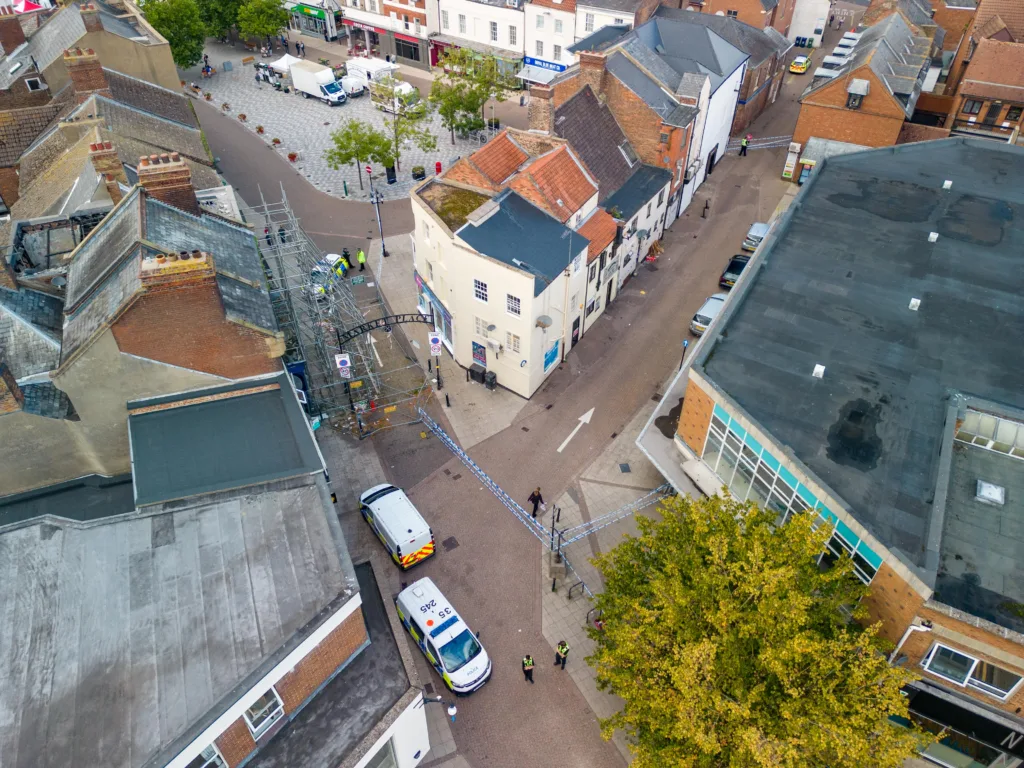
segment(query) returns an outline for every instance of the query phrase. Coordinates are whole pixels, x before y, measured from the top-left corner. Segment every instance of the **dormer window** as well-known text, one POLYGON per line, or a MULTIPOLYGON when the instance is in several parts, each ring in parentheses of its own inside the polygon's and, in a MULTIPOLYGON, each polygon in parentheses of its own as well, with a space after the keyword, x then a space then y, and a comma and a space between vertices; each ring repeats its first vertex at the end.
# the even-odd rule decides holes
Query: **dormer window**
POLYGON ((846 105, 848 109, 859 109, 862 103, 863 96, 849 92, 846 105))
POLYGON ((860 79, 852 79, 847 88, 847 100, 846 105, 848 109, 859 109, 862 103, 863 99, 869 92, 870 85, 869 81, 860 79))

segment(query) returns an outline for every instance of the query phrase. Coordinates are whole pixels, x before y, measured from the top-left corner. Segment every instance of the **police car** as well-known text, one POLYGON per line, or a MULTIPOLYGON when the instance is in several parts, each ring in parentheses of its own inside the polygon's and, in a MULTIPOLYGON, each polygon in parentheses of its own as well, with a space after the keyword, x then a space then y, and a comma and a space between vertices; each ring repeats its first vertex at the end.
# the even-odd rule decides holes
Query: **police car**
POLYGON ((309 292, 318 300, 326 299, 336 282, 341 279, 340 269, 338 265, 342 258, 340 254, 327 254, 324 258, 318 261, 311 270, 309 292))
POLYGON ((459 695, 469 694, 483 686, 489 679, 492 669, 491 661, 477 638, 432 581, 424 577, 403 590, 396 599, 396 606, 403 625, 417 643, 425 656, 452 692, 459 695))

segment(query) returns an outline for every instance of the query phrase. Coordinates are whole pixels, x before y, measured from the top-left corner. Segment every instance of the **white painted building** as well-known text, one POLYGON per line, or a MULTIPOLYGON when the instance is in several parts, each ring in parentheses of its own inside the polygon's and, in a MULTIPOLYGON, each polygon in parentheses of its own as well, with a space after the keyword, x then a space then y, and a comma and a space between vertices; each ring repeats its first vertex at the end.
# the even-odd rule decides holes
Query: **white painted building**
POLYGON ((638 3, 619 0, 586 0, 586 3, 576 3, 576 15, 575 40, 578 41, 609 25, 625 25, 631 27, 636 26, 635 11, 638 3))
POLYGON ((439 19, 439 32, 430 40, 434 49, 431 54, 431 59, 434 64, 444 47, 464 47, 495 56, 502 62, 506 62, 506 68, 513 75, 517 72, 525 50, 525 38, 523 0, 437 0, 439 19))
POLYGON ((617 281, 620 288, 635 272, 648 254, 653 243, 661 238, 664 230, 667 206, 673 174, 669 170, 649 165, 642 165, 616 192, 605 200, 603 205, 623 227, 622 240, 618 248, 617 281))
POLYGON ((798 47, 820 47, 824 29, 831 11, 830 0, 796 0, 788 37, 798 47))
POLYGON ((525 47, 524 68, 518 76, 526 82, 546 84, 558 73, 575 63, 577 57, 568 50, 575 41, 575 0, 534 0, 525 5, 525 47))
POLYGON ((735 113, 738 93, 746 71, 747 56, 743 55, 742 62, 733 71, 717 82, 717 87, 713 82, 706 115, 702 116, 703 126, 703 133, 699 151, 694 157, 700 160, 702 166, 698 173, 705 179, 713 173, 714 166, 725 154, 735 113))

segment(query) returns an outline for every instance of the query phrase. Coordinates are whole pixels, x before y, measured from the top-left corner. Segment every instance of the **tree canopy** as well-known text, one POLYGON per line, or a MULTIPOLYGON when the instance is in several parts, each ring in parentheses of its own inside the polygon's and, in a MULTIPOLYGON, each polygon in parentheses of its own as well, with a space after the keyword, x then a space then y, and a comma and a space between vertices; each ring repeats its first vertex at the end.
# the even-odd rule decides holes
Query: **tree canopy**
POLYGON ((385 133, 374 128, 368 123, 358 120, 350 120, 331 134, 332 146, 323 153, 329 166, 336 171, 349 163, 355 163, 359 180, 362 189, 362 173, 361 162, 368 161, 385 166, 389 165, 392 158, 392 146, 390 137, 385 133))
POLYGON ((426 102, 422 100, 406 101, 398 90, 401 82, 389 76, 374 81, 372 86, 375 102, 393 105, 393 111, 384 116, 384 131, 390 140, 391 152, 383 164, 388 167, 400 168, 402 149, 407 142, 411 142, 424 152, 436 151, 437 147, 436 138, 427 123, 431 113, 426 102))
POLYGON ((237 18, 241 0, 197 0, 201 18, 210 35, 219 36, 226 35, 230 29, 237 24, 237 18))
POLYGON ((760 766, 780 768, 896 768, 919 748, 923 734, 890 724, 889 716, 907 718, 907 705, 899 690, 915 676, 908 669, 889 666, 877 630, 849 619, 865 618, 859 601, 869 589, 856 579, 848 555, 823 572, 816 563, 829 535, 824 526, 815 532, 810 515, 799 515, 782 527, 774 526, 775 514, 729 500, 676 498, 662 504, 660 522, 638 517, 639 533, 595 560, 604 577, 605 589, 597 598, 604 629, 590 631, 598 646, 588 661, 596 668, 598 685, 624 699, 624 710, 601 724, 606 737, 622 728, 635 744, 635 768, 760 766))
POLYGON ((446 128, 453 132, 458 131, 476 130, 483 127, 484 108, 488 100, 502 101, 508 97, 514 85, 502 71, 496 57, 479 54, 467 48, 450 47, 445 49, 438 64, 439 71, 434 81, 429 99, 436 106, 446 128))
POLYGON ((181 69, 187 69, 197 64, 202 58, 207 30, 200 13, 196 0, 147 0, 143 7, 145 18, 168 42, 175 65, 181 69))
POLYGON ((289 14, 277 0, 245 0, 237 11, 237 21, 239 32, 243 38, 257 38, 262 39, 275 36, 288 24, 289 14))

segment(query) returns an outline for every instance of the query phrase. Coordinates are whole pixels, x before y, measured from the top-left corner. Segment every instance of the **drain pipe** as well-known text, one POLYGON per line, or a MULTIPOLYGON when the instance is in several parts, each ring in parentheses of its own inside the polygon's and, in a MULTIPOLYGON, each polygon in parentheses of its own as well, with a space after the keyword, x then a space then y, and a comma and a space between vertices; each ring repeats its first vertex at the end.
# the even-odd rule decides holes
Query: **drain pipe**
POLYGON ((897 657, 900 650, 906 641, 913 632, 929 632, 933 630, 930 622, 928 623, 919 625, 913 624, 909 626, 901 638, 888 660, 891 665, 897 657))

